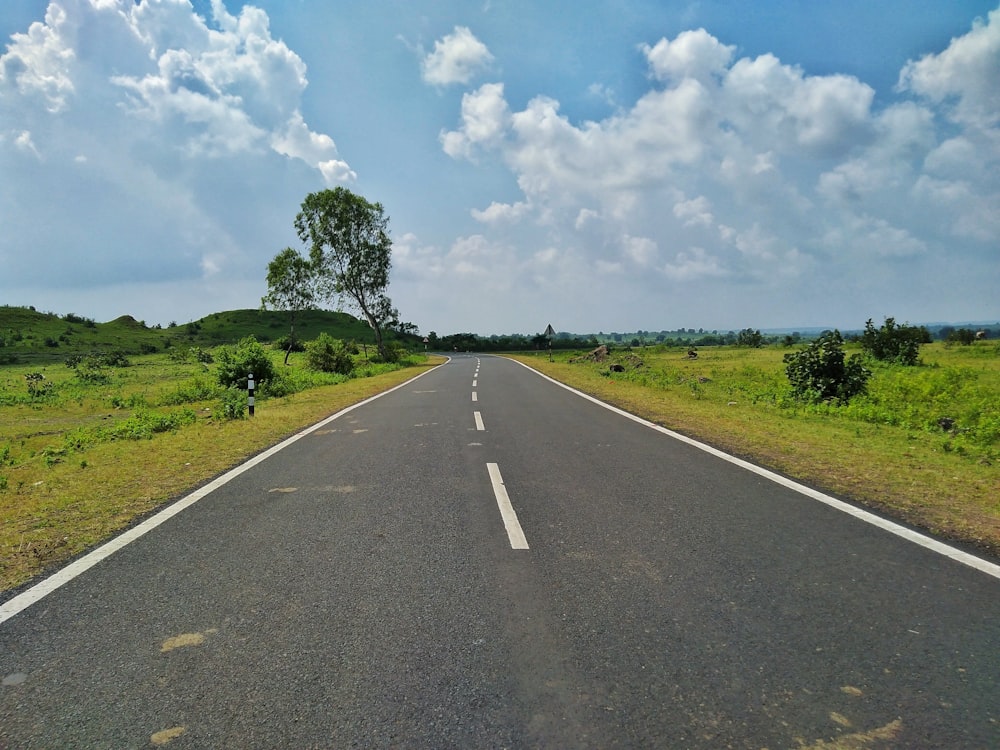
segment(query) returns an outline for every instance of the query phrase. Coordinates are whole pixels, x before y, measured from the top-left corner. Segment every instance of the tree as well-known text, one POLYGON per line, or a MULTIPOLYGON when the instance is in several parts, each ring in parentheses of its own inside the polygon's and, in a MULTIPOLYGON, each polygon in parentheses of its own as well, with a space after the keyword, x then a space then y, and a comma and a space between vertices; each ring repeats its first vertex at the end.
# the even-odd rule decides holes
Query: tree
POLYGON ((391 241, 388 234, 388 220, 380 203, 372 203, 342 187, 308 194, 302 205, 300 213, 296 216, 295 225, 299 238, 310 246, 310 261, 316 275, 317 293, 323 298, 346 301, 361 314, 374 331, 379 357, 389 359, 383 336, 383 328, 399 317, 386 294, 391 264, 391 241))
POLYGON ((976 333, 970 329, 966 328, 961 328, 956 330, 954 328, 949 334, 947 340, 950 342, 958 342, 963 345, 969 346, 976 340, 976 333))
POLYGON ((759 329, 746 328, 740 331, 737 337, 737 346, 743 347, 758 348, 762 347, 764 342, 763 337, 759 329))
POLYGON ((894 362, 904 365, 910 366, 919 364, 919 346, 923 343, 930 343, 930 335, 925 326, 897 325, 894 318, 888 317, 880 328, 875 328, 871 319, 867 321, 864 333, 861 338, 862 348, 876 360, 894 362))
POLYGON ((804 350, 784 355, 783 360, 786 365, 786 373, 796 397, 811 402, 817 402, 833 400, 846 403, 853 396, 865 391, 870 372, 862 366, 860 355, 854 354, 846 362, 843 350, 843 338, 838 330, 824 333, 804 350))
POLYGON ((298 252, 291 248, 285 248, 269 263, 267 276, 268 292, 261 300, 262 308, 266 310, 269 305, 276 310, 288 311, 290 315, 290 332, 288 340, 288 347, 285 353, 284 364, 287 365, 289 356, 295 345, 294 325, 298 312, 309 308, 315 303, 316 293, 314 282, 314 270, 312 264, 298 252))

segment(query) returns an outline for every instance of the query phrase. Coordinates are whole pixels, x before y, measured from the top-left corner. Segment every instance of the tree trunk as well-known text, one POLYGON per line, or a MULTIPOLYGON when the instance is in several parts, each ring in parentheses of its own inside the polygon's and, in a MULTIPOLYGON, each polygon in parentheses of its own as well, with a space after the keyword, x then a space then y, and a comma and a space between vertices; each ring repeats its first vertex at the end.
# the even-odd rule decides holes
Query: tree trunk
POLYGON ((288 360, 292 349, 294 345, 294 312, 290 322, 290 332, 288 344, 284 359, 284 366, 288 366, 288 360))

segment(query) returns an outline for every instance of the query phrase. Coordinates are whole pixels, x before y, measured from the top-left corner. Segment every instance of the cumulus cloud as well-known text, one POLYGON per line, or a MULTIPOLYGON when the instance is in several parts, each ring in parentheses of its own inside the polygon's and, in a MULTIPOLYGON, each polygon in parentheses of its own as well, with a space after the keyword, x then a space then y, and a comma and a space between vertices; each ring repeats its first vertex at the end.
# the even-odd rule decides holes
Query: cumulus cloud
POLYGON ((440 138, 444 150, 449 156, 473 158, 477 148, 487 148, 495 145, 502 136, 508 125, 509 117, 509 109, 504 97, 504 85, 499 83, 484 84, 477 91, 463 94, 461 109, 462 126, 456 131, 442 132, 440 138))
POLYGON ((435 42, 433 51, 426 55, 422 62, 422 75, 425 82, 439 86, 468 83, 477 73, 487 68, 494 59, 486 45, 476 38, 469 28, 457 25, 452 33, 435 42))
POLYGON ((32 23, 27 33, 14 34, 5 54, 0 55, 0 88, 15 91, 23 97, 39 99, 50 112, 57 112, 65 108, 67 99, 75 90, 70 74, 76 55, 71 45, 72 31, 67 12, 59 4, 51 3, 46 13, 45 21, 32 23))
POLYGON ((951 115, 956 121, 974 126, 991 128, 1000 125, 1000 8, 991 12, 985 22, 977 20, 970 32, 963 36, 952 40, 947 49, 937 54, 927 54, 919 60, 909 62, 900 73, 899 89, 911 92, 937 103, 948 102, 951 115))
POLYGON ((655 261, 658 254, 658 248, 655 241, 647 237, 636 237, 626 234, 623 238, 623 247, 625 255, 634 263, 639 266, 649 266, 655 261))
POLYGON ((692 78, 702 80, 723 74, 731 61, 735 50, 733 46, 724 45, 703 29, 681 32, 673 41, 663 38, 653 46, 644 45, 640 48, 647 57, 652 75, 661 80, 692 78))
POLYGON ((478 221, 488 224, 497 224, 505 222, 516 222, 530 211, 530 206, 524 202, 517 202, 512 204, 492 202, 489 207, 483 210, 472 209, 471 214, 478 221))
POLYGON ((281 175, 287 161, 298 163, 297 174, 308 173, 328 185, 355 179, 355 173, 341 157, 331 136, 308 127, 299 106, 307 84, 305 64, 293 50, 271 34, 267 13, 248 4, 232 15, 221 0, 213 0, 208 20, 196 14, 189 0, 52 0, 43 19, 12 35, 0 58, 0 173, 21 175, 22 188, 2 205, 7 229, 0 238, 0 260, 20 286, 28 287, 43 278, 52 284, 103 285, 123 280, 201 279, 260 271, 245 259, 249 247, 255 250, 273 209, 251 187, 281 175), (77 231, 66 237, 43 217, 52 210, 78 212, 77 231), (25 260, 24 246, 44 247, 61 261, 48 267, 25 260), (132 237, 129 259, 110 250, 132 237), (236 202, 242 206, 238 222, 233 215, 236 202))
POLYGON ((713 222, 713 218, 709 200, 704 196, 698 196, 697 198, 676 203, 673 207, 673 214, 682 222, 684 226, 711 226, 713 222))
POLYGON ((39 100, 50 113, 69 111, 80 96, 118 104, 104 113, 107 118, 121 112, 143 122, 161 141, 172 142, 193 156, 214 156, 271 149, 327 174, 349 175, 351 170, 323 170, 320 165, 338 159, 335 144, 329 136, 308 131, 297 106, 306 84, 306 66, 291 49, 271 36, 267 14, 252 6, 244 6, 237 17, 227 12, 221 0, 212 0, 214 27, 194 13, 189 0, 143 0, 138 3, 115 0, 72 0, 50 4, 44 22, 33 23, 26 34, 15 34, 0 60, 0 90, 17 93, 21 101, 39 100), (83 36, 99 36, 107 41, 109 47, 77 54, 83 36))
POLYGON ((819 258, 835 258, 852 268, 925 257, 934 247, 974 259, 988 256, 1000 236, 1000 136, 994 131, 1000 113, 1000 9, 942 52, 906 65, 899 88, 917 98, 875 106, 875 89, 854 77, 841 74, 813 75, 770 54, 737 58, 735 49, 701 29, 642 46, 653 84, 632 106, 600 121, 572 122, 552 97, 536 95, 521 110, 511 111, 501 83, 488 84, 464 96, 459 127, 440 136, 444 151, 455 159, 475 159, 485 151, 498 154, 516 178, 525 199, 472 213, 486 224, 532 215, 560 236, 599 274, 634 275, 637 281, 652 283, 644 269, 656 265, 668 283, 729 278, 767 286, 776 278, 801 275, 819 258), (943 110, 953 122, 946 129, 937 117, 943 110))

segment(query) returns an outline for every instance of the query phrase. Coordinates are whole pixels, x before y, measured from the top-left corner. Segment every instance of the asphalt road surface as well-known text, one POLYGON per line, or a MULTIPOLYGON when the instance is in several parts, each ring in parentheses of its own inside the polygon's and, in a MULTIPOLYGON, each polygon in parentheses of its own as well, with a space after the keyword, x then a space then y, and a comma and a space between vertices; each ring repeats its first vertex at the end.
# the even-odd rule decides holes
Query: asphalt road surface
POLYGON ((989 564, 978 570, 592 403, 508 360, 467 355, 322 424, 212 490, 141 537, 19 612, 16 600, 6 601, 0 631, 0 748, 848 748, 1000 748, 1000 580, 989 564))

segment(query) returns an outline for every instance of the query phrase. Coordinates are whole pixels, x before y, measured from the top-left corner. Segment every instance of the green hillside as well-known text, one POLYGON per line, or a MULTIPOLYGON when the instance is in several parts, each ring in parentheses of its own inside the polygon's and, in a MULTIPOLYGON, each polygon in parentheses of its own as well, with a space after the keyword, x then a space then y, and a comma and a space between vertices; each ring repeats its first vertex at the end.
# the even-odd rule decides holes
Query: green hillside
MULTIPOLYGON (((23 307, 0 306, 0 364, 22 362, 61 360, 72 354, 101 350, 120 350, 128 354, 154 353, 178 346, 196 346, 207 347, 236 342, 251 334, 264 343, 287 335, 290 329, 291 313, 248 309, 214 313, 193 322, 165 327, 149 327, 127 315, 102 324, 73 313, 61 316, 23 307)), ((324 331, 335 338, 373 344, 374 336, 369 326, 348 314, 322 310, 310 310, 296 314, 295 337, 309 341, 324 331)), ((386 337, 392 341, 392 331, 386 337)))

